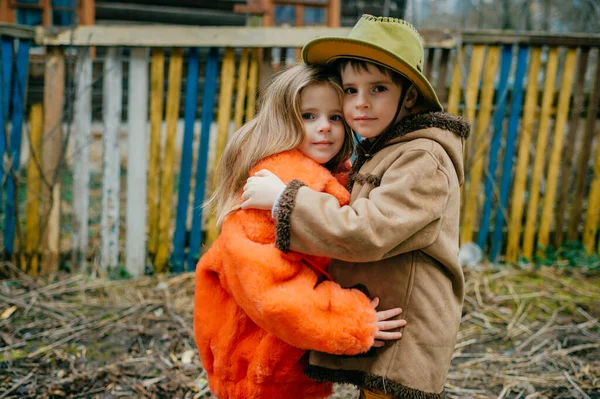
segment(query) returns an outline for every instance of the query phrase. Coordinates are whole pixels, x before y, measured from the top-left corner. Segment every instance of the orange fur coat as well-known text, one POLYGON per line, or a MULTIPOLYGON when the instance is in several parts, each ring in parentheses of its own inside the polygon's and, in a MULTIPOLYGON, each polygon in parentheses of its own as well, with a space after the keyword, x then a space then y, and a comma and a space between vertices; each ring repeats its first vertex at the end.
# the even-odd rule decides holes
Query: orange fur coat
MULTIPOLYGON (((327 268, 329 258, 309 256, 292 252, 285 254, 275 248, 275 225, 269 211, 239 210, 229 215, 224 223, 221 234, 197 265, 194 316, 194 330, 203 365, 207 372, 211 390, 220 399, 280 399, 322 398, 331 395, 331 384, 314 382, 303 375, 303 369, 307 361, 305 351, 310 349, 332 353, 351 355, 365 352, 373 345, 375 330, 375 313, 364 293, 354 289, 344 289, 332 281, 321 281, 323 276, 318 270, 327 268)), ((298 151, 293 150, 269 157, 257 164, 250 174, 265 168, 276 174, 286 183, 293 179, 299 179, 312 189, 332 194, 343 204, 348 204, 350 197, 344 186, 325 169, 298 151)))

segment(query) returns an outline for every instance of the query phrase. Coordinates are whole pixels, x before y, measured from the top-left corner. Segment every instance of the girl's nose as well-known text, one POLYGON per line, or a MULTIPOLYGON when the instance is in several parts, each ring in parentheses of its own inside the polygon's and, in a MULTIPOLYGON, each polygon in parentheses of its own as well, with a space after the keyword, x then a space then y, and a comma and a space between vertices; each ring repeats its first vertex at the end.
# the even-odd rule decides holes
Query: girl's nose
POLYGON ((321 133, 325 133, 330 131, 331 129, 331 124, 329 120, 327 119, 326 119, 322 121, 321 122, 319 125, 318 132, 321 133))

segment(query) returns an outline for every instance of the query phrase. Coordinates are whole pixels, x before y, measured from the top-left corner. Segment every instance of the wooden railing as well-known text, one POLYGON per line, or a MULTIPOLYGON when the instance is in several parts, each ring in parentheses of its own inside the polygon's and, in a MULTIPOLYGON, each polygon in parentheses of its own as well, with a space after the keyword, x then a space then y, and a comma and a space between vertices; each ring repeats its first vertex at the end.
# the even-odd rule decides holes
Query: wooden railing
MULTIPOLYGON (((99 269, 112 269, 123 263, 131 275, 142 274, 147 263, 157 272, 193 270, 203 248, 218 234, 214 223, 200 207, 213 185, 212 172, 232 131, 254 116, 258 89, 279 66, 272 63, 271 48, 298 48, 313 38, 329 35, 346 36, 347 28, 214 28, 151 26, 145 27, 109 27, 89 26, 54 34, 44 30, 21 34, 14 69, 8 49, 18 35, 15 27, 2 27, 3 69, 14 70, 10 118, 11 136, 2 151, 6 154, 2 197, 4 201, 4 252, 32 273, 53 271, 58 268, 61 238, 68 235, 61 231, 61 170, 68 166, 73 172, 71 249, 73 270, 85 271, 97 253, 99 269), (44 104, 30 105, 28 177, 20 180, 27 194, 20 204, 27 209, 24 234, 15 234, 15 180, 19 177, 19 156, 23 113, 24 83, 27 65, 25 55, 34 37, 37 44, 46 46, 44 104), (102 79, 103 164, 101 189, 100 245, 89 247, 88 235, 97 222, 90 219, 90 165, 89 144, 92 140, 92 87, 98 78, 102 79), (120 165, 119 132, 122 125, 127 127, 127 169, 120 165), (177 122, 183 118, 183 136, 180 150, 176 148, 177 122), (72 143, 74 157, 65 162, 67 136, 72 143), (103 63, 101 76, 93 76, 93 64, 103 63), (126 170, 126 191, 121 190, 121 172, 126 170), (200 134, 195 134, 195 122, 200 119, 200 134), (95 61, 90 55, 90 47, 98 51, 95 61), (125 107, 128 120, 120 118, 125 107), (125 228, 119 224, 124 214, 125 228)), ((543 255, 545 247, 562 245, 565 240, 581 242, 588 254, 599 252, 598 227, 600 216, 600 135, 597 123, 600 91, 599 35, 549 35, 538 33, 425 31, 426 58, 425 71, 448 112, 464 115, 473 122, 473 131, 466 148, 467 181, 462 190, 461 243, 477 242, 494 261, 514 262, 543 255)), ((3 126, 7 126, 8 109, 4 110, 3 126)))

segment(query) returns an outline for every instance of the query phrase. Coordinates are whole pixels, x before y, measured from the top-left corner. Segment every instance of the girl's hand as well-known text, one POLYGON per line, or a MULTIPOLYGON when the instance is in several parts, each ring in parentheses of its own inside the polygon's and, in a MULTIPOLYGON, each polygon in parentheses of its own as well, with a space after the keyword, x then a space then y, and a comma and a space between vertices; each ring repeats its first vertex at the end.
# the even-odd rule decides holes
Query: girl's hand
POLYGON ((246 209, 253 208, 251 209, 271 210, 280 193, 285 189, 285 184, 273 173, 265 169, 263 169, 247 179, 247 182, 243 189, 242 199, 243 201, 241 208, 246 209))
MULTIPOLYGON (((375 335, 375 341, 373 345, 375 347, 381 347, 385 345, 385 340, 399 340, 402 336, 402 332, 389 332, 386 330, 392 330, 400 327, 404 327, 407 323, 406 320, 388 320, 402 313, 402 309, 398 308, 394 308, 383 311, 378 311, 376 314, 376 323, 378 331, 375 335)), ((375 310, 379 304, 379 298, 377 297, 371 301, 371 305, 375 310)))

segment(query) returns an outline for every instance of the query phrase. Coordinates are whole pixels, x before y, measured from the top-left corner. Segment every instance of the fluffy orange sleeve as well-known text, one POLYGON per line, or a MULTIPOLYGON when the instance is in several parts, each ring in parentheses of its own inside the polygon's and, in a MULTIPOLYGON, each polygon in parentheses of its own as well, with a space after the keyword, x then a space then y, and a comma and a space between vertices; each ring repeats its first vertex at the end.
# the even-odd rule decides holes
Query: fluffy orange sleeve
POLYGON ((316 273, 301 262, 288 258, 272 244, 257 243, 247 238, 242 227, 243 215, 233 214, 224 224, 222 234, 228 238, 223 242, 223 268, 231 294, 239 305, 257 325, 291 345, 302 349, 350 355, 366 352, 372 346, 376 330, 375 321, 375 311, 370 305, 370 301, 362 292, 352 289, 343 289, 336 283, 327 280, 317 285, 318 279, 316 273))

